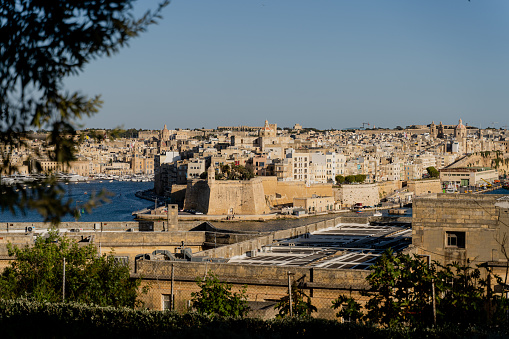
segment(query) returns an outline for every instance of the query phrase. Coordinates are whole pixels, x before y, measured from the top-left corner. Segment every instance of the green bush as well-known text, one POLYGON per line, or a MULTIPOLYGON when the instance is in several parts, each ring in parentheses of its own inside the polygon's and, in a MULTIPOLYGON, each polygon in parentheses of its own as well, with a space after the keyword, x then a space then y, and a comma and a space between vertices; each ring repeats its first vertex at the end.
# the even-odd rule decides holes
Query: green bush
POLYGON ((507 327, 475 327, 461 328, 457 326, 445 326, 434 328, 382 328, 367 324, 341 323, 331 320, 308 318, 287 318, 264 321, 260 319, 214 318, 194 313, 179 314, 174 312, 139 310, 122 308, 87 306, 74 303, 42 303, 20 299, 18 300, 0 300, 0 326, 2 330, 2 338, 118 338, 170 338, 174 339, 207 338, 213 339, 218 338, 266 339, 277 338, 399 338, 460 338, 507 337, 509 333, 507 327))

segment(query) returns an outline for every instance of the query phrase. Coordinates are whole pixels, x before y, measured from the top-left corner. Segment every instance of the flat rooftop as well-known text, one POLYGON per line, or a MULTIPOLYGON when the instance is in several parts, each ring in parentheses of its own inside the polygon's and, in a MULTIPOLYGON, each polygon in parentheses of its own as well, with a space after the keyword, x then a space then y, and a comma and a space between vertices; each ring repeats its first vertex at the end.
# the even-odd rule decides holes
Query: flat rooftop
POLYGON ((280 240, 269 246, 265 246, 258 250, 249 252, 244 255, 231 258, 228 263, 234 263, 258 265, 297 266, 343 269, 368 269, 386 249, 391 248, 396 252, 403 250, 411 244, 412 231, 409 225, 378 225, 347 223, 342 223, 335 226, 315 232, 302 235, 296 238, 280 240))

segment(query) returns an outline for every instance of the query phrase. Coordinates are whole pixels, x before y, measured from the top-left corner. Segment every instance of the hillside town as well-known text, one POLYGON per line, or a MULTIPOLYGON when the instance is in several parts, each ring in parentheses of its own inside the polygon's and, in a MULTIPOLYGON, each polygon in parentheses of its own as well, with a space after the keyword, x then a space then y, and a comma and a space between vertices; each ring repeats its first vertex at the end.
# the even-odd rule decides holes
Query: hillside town
POLYGON ((296 213, 315 213, 355 207, 375 206, 382 200, 405 204, 411 202, 414 196, 443 192, 466 192, 489 188, 505 178, 509 169, 508 145, 509 133, 506 129, 481 129, 463 125, 461 118, 456 125, 435 124, 400 127, 393 129, 368 128, 321 131, 296 124, 291 128, 280 128, 266 120, 262 127, 244 126, 209 129, 168 129, 165 124, 163 130, 127 130, 119 135, 107 130, 78 130, 78 148, 75 155, 76 159, 67 165, 48 160, 44 133, 28 133, 23 146, 12 150, 10 161, 19 171, 14 175, 1 177, 4 183, 27 176, 55 173, 69 180, 122 180, 143 181, 154 180, 153 196, 159 197, 160 201, 178 204, 179 208, 207 214, 228 215, 261 215, 273 212, 296 213), (41 170, 36 170, 35 162, 39 162, 41 170), (39 158, 34 157, 34 149, 40 154, 39 158))
MULTIPOLYGON (((10 149, 19 171, 14 175, 2 175, 3 184, 9 186, 8 179, 33 178, 53 174, 69 182, 78 176, 87 180, 136 180, 146 177, 153 181, 153 189, 141 193, 140 197, 157 201, 154 207, 136 214, 134 221, 69 221, 59 223, 59 232, 81 243, 99 244, 100 251, 113 251, 115 259, 128 266, 130 275, 150 287, 155 280, 158 285, 140 299, 153 310, 190 310, 192 296, 197 290, 195 279, 209 270, 228 283, 246 286, 250 316, 268 319, 276 316, 277 301, 293 288, 288 286, 290 280, 300 281, 316 307, 316 316, 329 319, 337 317, 330 306, 339 293, 346 293, 366 306, 362 293, 370 273, 388 249, 399 255, 412 255, 416 258, 427 257, 437 264, 470 263, 487 265, 489 272, 506 277, 505 232, 509 205, 501 187, 507 187, 509 133, 505 130, 468 128, 460 119, 456 125, 432 124, 391 129, 358 129, 321 131, 296 125, 282 129, 266 121, 262 127, 219 127, 213 130, 169 130, 166 126, 160 131, 129 130, 125 131, 83 130, 76 135, 76 160, 64 165, 51 162, 44 157, 50 150, 45 149, 44 134, 26 135, 23 148, 10 149), (30 148, 38 148, 42 158, 27 157, 30 148)), ((52 225, 42 222, 13 222, 4 223, 0 231, 4 239, 18 247, 48 236, 52 225)), ((7 267, 12 259, 4 246, 0 248, 0 267, 7 267)), ((493 289, 501 293, 506 288, 493 282, 493 289)))

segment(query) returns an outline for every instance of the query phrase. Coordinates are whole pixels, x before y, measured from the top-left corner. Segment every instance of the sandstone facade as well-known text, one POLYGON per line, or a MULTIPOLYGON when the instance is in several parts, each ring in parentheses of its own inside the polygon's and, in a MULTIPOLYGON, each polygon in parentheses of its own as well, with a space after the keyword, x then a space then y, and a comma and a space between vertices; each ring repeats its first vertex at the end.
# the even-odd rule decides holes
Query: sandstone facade
POLYGON ((441 183, 439 179, 431 179, 429 180, 421 180, 409 181, 407 185, 409 192, 413 192, 416 196, 434 193, 442 193, 442 187, 441 183))
POLYGON ((369 205, 373 206, 379 203, 380 199, 379 194, 379 189, 377 184, 350 184, 346 185, 342 185, 338 190, 336 195, 341 203, 342 206, 347 207, 351 207, 357 203, 361 203, 364 205, 369 205))

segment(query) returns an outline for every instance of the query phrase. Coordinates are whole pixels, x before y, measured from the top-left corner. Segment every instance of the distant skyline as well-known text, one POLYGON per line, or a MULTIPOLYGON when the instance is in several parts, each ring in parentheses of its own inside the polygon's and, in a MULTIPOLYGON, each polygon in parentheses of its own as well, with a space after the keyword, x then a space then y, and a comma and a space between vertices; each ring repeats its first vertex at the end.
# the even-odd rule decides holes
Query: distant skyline
MULTIPOLYGON (((498 128, 509 125, 509 43, 509 0, 451 0, 368 0, 290 1, 284 0, 232 1, 174 0, 163 10, 163 19, 112 57, 92 61, 81 74, 66 80, 68 90, 78 90, 90 96, 101 94, 104 104, 100 112, 92 118, 80 121, 84 128, 128 128, 161 129, 165 123, 170 129, 249 125, 262 126, 265 118, 281 127, 292 127, 295 123, 320 129, 359 127, 365 122, 380 128, 434 123, 456 124, 460 118, 467 125, 498 128)), ((143 0, 136 4, 138 14, 157 5, 155 0, 143 0)))

